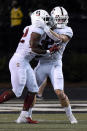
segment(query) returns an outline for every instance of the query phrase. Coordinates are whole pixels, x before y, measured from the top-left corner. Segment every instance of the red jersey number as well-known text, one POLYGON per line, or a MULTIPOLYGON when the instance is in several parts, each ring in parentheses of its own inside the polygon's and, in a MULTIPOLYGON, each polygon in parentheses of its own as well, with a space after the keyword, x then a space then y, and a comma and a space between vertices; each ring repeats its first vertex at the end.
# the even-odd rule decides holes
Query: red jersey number
POLYGON ((25 41, 23 38, 27 36, 29 29, 30 28, 26 29, 26 30, 22 37, 20 41, 22 43, 26 42, 25 41))

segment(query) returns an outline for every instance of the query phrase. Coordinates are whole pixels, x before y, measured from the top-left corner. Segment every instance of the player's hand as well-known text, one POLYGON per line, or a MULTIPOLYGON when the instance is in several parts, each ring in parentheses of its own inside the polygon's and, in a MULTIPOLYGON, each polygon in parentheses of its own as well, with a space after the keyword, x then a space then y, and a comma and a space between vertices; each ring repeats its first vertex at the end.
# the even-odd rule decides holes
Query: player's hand
POLYGON ((46 25, 43 19, 41 18, 37 18, 39 19, 35 20, 34 25, 35 27, 44 29, 46 25))
POLYGON ((60 47, 59 45, 55 45, 49 49, 50 53, 53 53, 59 51, 60 47))

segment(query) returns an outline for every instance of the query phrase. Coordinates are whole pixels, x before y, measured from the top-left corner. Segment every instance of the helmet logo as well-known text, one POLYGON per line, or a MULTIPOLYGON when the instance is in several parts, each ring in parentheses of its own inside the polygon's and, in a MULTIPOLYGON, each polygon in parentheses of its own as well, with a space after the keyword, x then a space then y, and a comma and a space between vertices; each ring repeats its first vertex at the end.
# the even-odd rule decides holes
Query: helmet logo
POLYGON ((40 16, 40 11, 36 11, 36 16, 40 16))

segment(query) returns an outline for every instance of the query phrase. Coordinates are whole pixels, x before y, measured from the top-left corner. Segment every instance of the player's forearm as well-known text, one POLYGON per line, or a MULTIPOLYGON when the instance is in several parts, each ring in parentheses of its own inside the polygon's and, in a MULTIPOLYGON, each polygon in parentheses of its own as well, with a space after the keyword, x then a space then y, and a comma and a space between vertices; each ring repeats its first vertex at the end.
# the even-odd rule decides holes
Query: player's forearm
POLYGON ((42 46, 38 45, 39 42, 35 41, 32 45, 31 47, 32 51, 33 52, 39 54, 46 54, 46 50, 43 49, 42 46))
POLYGON ((32 51, 38 54, 46 54, 48 52, 45 50, 43 50, 39 48, 32 48, 32 51))
POLYGON ((51 34, 60 41, 62 41, 63 40, 60 34, 55 33, 55 32, 50 29, 51 34))
POLYGON ((61 42, 61 39, 56 35, 58 34, 54 32, 47 26, 45 26, 44 30, 48 36, 56 42, 61 42))
POLYGON ((63 42, 67 42, 69 39, 66 35, 58 34, 50 29, 48 26, 45 26, 44 30, 48 36, 56 42, 60 42, 58 43, 63 42))
POLYGON ((67 42, 69 40, 68 36, 62 34, 58 34, 53 31, 50 29, 50 31, 54 36, 60 40, 60 42, 67 42))

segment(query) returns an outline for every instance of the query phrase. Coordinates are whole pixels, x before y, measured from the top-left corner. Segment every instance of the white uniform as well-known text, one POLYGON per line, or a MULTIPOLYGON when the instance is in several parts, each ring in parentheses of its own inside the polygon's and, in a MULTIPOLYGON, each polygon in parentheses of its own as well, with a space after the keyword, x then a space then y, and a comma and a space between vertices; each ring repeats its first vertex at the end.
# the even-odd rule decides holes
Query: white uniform
MULTIPOLYGON (((39 60, 40 60, 39 63, 35 69, 35 72, 38 85, 39 85, 39 87, 48 75, 50 79, 54 88, 54 90, 57 89, 63 90, 64 86, 64 82, 62 70, 62 56, 66 46, 68 42, 66 43, 60 43, 61 48, 59 49, 60 50, 51 55, 47 55, 43 57, 40 57, 39 60)), ((66 26, 64 27, 66 28, 60 29, 56 29, 53 31, 59 34, 64 34, 70 37, 71 39, 73 35, 72 29, 70 27, 66 26)), ((48 44, 48 48, 52 46, 53 46, 51 40, 49 40, 48 44)))
POLYGON ((31 52, 30 43, 29 43, 32 31, 33 32, 37 32, 35 33, 41 34, 41 35, 43 39, 44 33, 45 32, 41 29, 39 28, 35 28, 32 24, 31 26, 27 26, 24 30, 24 34, 21 39, 16 50, 16 51, 12 57, 9 63, 9 67, 11 75, 11 80, 13 91, 17 97, 20 97, 23 91, 25 85, 27 86, 28 90, 28 91, 33 92, 38 92, 38 88, 35 76, 35 74, 29 63, 35 56, 35 54, 31 52))

